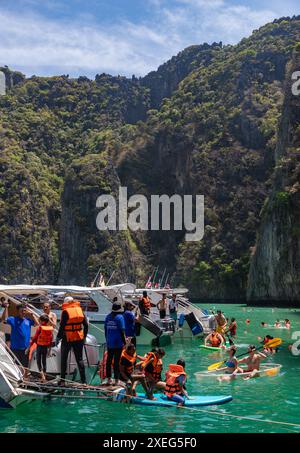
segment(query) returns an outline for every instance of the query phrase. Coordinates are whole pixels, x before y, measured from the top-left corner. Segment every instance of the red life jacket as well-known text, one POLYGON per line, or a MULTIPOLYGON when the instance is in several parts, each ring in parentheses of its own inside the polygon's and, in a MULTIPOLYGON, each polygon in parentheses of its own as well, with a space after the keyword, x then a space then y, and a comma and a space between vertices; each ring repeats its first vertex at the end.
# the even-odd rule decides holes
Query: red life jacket
POLYGON ((221 341, 218 334, 213 334, 212 332, 210 341, 212 346, 215 347, 219 347, 221 343, 221 341))
POLYGON ((166 396, 171 397, 176 394, 178 394, 182 392, 182 387, 176 380, 179 376, 184 375, 184 376, 186 380, 186 374, 183 367, 181 365, 170 364, 169 369, 166 374, 166 383, 165 392, 166 396))

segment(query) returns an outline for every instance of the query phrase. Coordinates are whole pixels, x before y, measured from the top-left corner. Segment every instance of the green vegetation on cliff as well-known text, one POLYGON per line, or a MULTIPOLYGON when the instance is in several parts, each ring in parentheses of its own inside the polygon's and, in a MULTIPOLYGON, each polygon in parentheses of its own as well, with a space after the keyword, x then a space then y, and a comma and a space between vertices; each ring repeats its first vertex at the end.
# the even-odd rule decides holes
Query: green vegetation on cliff
MULTIPOLYGON (((281 113, 286 65, 299 38, 300 20, 284 18, 261 28, 235 46, 210 45, 192 46, 142 79, 98 75, 93 82, 85 77, 71 79, 66 76, 21 78, 16 76, 6 96, 0 97, 0 216, 1 220, 0 265, 0 281, 65 282, 88 283, 101 263, 107 273, 117 267, 117 278, 134 280, 136 274, 145 277, 147 266, 160 265, 175 273, 175 282, 188 285, 196 297, 231 299, 245 297, 251 247, 255 244, 260 212, 271 187, 277 128, 281 113), (205 198, 205 237, 200 243, 185 243, 181 232, 117 233, 97 232, 95 199, 102 193, 115 193, 120 184, 128 186, 129 193, 160 194, 203 194, 205 198)), ((284 201, 281 194, 277 201, 284 201)))

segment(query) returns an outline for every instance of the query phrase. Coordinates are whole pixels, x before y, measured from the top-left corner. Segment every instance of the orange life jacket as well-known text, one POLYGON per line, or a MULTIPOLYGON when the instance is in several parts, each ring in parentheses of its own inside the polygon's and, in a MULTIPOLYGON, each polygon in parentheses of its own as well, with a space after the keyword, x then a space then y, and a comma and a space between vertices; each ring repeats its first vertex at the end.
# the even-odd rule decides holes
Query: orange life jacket
POLYGON ((182 392, 182 388, 179 383, 180 382, 175 382, 177 378, 183 374, 186 379, 186 374, 183 367, 181 365, 170 364, 169 369, 166 373, 166 383, 165 392, 164 392, 168 397, 172 397, 173 395, 178 394, 182 392))
POLYGON ((51 326, 43 326, 43 325, 39 327, 41 327, 41 331, 37 339, 37 345, 44 346, 51 346, 52 341, 53 327, 51 326))
POLYGON ((212 332, 210 341, 212 346, 215 347, 219 347, 221 343, 221 341, 218 335, 219 334, 215 334, 213 333, 212 332))
POLYGON ((149 375, 157 382, 162 379, 161 378, 161 373, 163 368, 163 364, 161 359, 157 357, 156 353, 150 352, 147 355, 143 365, 143 368, 145 368, 145 372, 146 376, 147 374, 149 375), (147 364, 151 364, 153 368, 153 370, 147 370, 147 364), (149 361, 153 358, 151 362, 149 361))
POLYGON ((135 352, 133 356, 131 356, 127 353, 126 349, 123 349, 120 359, 125 358, 129 363, 130 361, 130 365, 126 366, 125 367, 126 374, 131 375, 134 369, 134 364, 135 366, 137 354, 135 352))
POLYGON ((68 312, 68 320, 66 324, 64 329, 66 337, 68 342, 72 342, 76 341, 83 340, 84 336, 82 325, 84 319, 84 315, 79 302, 78 301, 74 301, 70 303, 64 303, 62 306, 62 310, 68 312))
POLYGON ((141 301, 145 310, 149 310, 151 309, 151 305, 148 295, 147 297, 143 297, 142 296, 141 301))

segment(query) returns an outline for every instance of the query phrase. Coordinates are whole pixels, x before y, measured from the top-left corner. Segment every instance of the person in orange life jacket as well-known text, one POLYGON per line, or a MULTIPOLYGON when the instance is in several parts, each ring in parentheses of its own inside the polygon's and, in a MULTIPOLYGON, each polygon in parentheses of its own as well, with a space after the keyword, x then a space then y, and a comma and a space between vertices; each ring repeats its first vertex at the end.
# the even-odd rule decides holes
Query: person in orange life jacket
MULTIPOLYGON (((50 356, 51 347, 53 339, 53 326, 51 326, 50 321, 48 315, 44 314, 39 317, 40 326, 37 329, 35 334, 30 343, 31 347, 35 342, 37 345, 36 353, 37 355, 37 365, 39 370, 41 374, 41 381, 44 382, 46 381, 46 374, 47 356, 50 356)), ((27 347, 26 354, 28 354, 30 348, 27 347)))
POLYGON ((164 319, 166 317, 167 305, 168 305, 167 301, 167 297, 165 293, 162 295, 162 299, 158 302, 157 307, 159 311, 160 319, 164 319))
POLYGON ((185 403, 185 398, 189 398, 187 392, 185 388, 186 379, 185 366, 185 361, 181 359, 178 360, 176 365, 170 364, 169 369, 166 373, 166 384, 164 392, 168 399, 177 403, 178 406, 183 406, 185 403))
POLYGON ((224 343, 224 340, 222 335, 215 330, 217 329, 213 329, 213 330, 205 339, 205 346, 222 347, 223 347, 224 343))
POLYGON ((155 306, 151 301, 150 297, 147 295, 147 291, 143 291, 143 295, 139 302, 139 308, 142 316, 143 315, 149 315, 151 310, 151 307, 155 306))
POLYGON ((137 359, 141 360, 145 359, 137 354, 135 346, 131 343, 129 343, 126 348, 124 348, 121 355, 120 362, 119 366, 121 379, 127 384, 128 393, 132 395, 136 395, 135 389, 138 383, 141 383, 147 395, 148 393, 148 389, 144 375, 135 371, 135 367, 137 359))
POLYGON ((112 372, 111 368, 113 363, 115 383, 116 385, 120 385, 122 383, 119 381, 120 375, 120 371, 119 367, 120 359, 123 348, 126 344, 125 329, 125 323, 123 315, 123 310, 121 304, 117 303, 113 303, 111 313, 108 314, 105 319, 105 334, 107 346, 107 353, 106 374, 108 381, 103 383, 106 384, 111 385, 113 382, 111 378, 112 372))
POLYGON ((84 385, 86 382, 85 369, 83 359, 83 350, 84 344, 88 331, 88 322, 82 310, 79 302, 74 300, 73 297, 65 297, 64 302, 62 306, 62 310, 59 330, 56 339, 56 346, 61 340, 61 382, 65 380, 69 352, 73 350, 74 354, 80 374, 81 381, 84 385))
POLYGON ((154 388, 163 390, 165 388, 165 384, 162 380, 162 376, 161 375, 163 367, 162 359, 165 354, 164 348, 155 348, 147 354, 143 361, 138 363, 137 366, 144 370, 146 381, 149 391, 148 399, 155 399, 153 396, 153 392, 154 388))

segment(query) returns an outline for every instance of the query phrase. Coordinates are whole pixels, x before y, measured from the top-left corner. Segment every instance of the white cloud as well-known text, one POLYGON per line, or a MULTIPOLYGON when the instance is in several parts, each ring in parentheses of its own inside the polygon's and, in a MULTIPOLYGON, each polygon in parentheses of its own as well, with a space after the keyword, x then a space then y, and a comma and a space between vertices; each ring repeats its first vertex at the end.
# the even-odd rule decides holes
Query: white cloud
MULTIPOLYGON (((86 75, 93 76, 97 73, 105 72, 128 75, 143 75, 161 64, 187 46, 204 42, 222 41, 231 44, 250 34, 252 30, 275 18, 284 15, 284 4, 281 11, 277 0, 265 9, 263 0, 260 8, 234 4, 227 0, 148 0, 149 14, 147 21, 136 23, 119 19, 112 25, 99 24, 91 18, 85 17, 84 21, 79 19, 71 21, 53 20, 28 12, 25 16, 0 9, 0 65, 6 64, 13 68, 24 71, 28 75, 35 74, 46 75, 68 73, 73 76, 86 75), (275 11, 271 8, 276 5, 275 11)), ((291 11, 293 2, 287 0, 291 11)), ((38 0, 26 0, 33 3, 38 0)))

